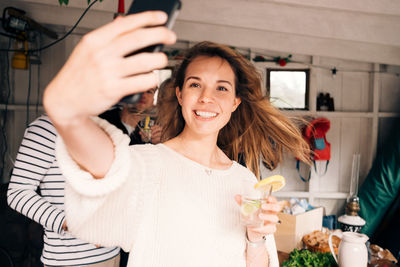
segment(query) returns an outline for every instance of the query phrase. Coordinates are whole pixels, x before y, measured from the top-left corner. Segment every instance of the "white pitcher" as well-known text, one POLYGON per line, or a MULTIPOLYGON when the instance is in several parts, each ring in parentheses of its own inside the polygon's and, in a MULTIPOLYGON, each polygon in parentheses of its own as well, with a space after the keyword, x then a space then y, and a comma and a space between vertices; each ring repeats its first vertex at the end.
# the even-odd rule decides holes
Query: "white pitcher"
POLYGON ((329 246, 332 254, 334 258, 340 267, 366 267, 368 262, 368 253, 367 248, 365 243, 368 239, 367 235, 354 232, 345 232, 341 233, 334 233, 330 234, 329 239, 329 246), (332 245, 332 236, 335 235, 342 239, 338 251, 338 260, 336 257, 335 252, 332 245))

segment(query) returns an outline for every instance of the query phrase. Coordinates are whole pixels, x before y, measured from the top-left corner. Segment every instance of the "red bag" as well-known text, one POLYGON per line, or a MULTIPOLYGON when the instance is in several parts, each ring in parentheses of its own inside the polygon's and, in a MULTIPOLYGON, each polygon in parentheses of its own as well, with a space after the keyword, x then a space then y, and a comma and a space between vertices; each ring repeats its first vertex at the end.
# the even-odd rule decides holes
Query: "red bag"
MULTIPOLYGON (((303 132, 303 137, 309 145, 312 152, 311 159, 313 163, 316 174, 317 172, 318 174, 316 166, 315 161, 326 161, 326 166, 325 170, 322 175, 326 173, 327 169, 330 159, 331 155, 330 150, 331 152, 331 146, 328 142, 326 138, 326 134, 330 127, 330 121, 325 118, 316 118, 307 124, 303 129, 302 134, 303 132)), ((300 162, 301 161, 297 160, 296 167, 299 173, 301 179, 305 182, 309 181, 311 173, 311 171, 309 172, 308 179, 303 178, 300 173, 300 162)))

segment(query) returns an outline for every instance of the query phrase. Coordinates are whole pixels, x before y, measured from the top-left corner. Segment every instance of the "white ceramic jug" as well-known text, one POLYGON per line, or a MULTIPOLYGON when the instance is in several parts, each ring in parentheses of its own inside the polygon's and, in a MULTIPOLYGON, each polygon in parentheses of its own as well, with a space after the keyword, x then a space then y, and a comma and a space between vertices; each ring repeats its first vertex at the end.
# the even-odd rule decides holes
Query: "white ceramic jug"
POLYGON ((368 262, 368 253, 367 248, 365 243, 368 239, 367 235, 354 232, 345 232, 341 233, 334 233, 330 234, 329 239, 329 246, 332 254, 334 258, 340 267, 366 267, 368 262), (336 257, 335 252, 332 245, 332 237, 334 234, 342 239, 338 251, 338 260, 336 257))

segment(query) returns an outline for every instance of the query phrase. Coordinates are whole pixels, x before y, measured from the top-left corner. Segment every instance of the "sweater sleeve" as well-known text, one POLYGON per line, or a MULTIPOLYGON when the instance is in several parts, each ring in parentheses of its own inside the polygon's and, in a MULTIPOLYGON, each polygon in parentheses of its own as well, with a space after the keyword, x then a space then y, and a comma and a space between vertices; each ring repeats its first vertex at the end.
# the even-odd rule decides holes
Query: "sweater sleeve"
POLYGON ((132 218, 129 214, 135 214, 137 207, 137 201, 140 190, 144 167, 143 160, 136 154, 130 153, 129 142, 129 137, 125 135, 118 129, 104 120, 97 118, 92 118, 110 137, 114 145, 115 153, 114 161, 105 177, 98 179, 93 178, 91 174, 81 169, 77 163, 70 157, 61 137, 57 138, 57 159, 60 167, 66 179, 65 207, 66 213, 66 218, 69 231, 78 238, 97 244, 105 246, 121 246, 126 252, 131 248, 135 233, 138 218, 132 218), (131 166, 132 162, 135 162, 135 167, 131 166))
POLYGON ((47 229, 58 233, 62 233, 62 225, 65 217, 64 212, 53 205, 40 196, 37 192, 38 187, 48 172, 55 159, 55 148, 56 132, 53 126, 47 116, 42 116, 29 125, 25 132, 23 139, 18 152, 11 177, 7 194, 7 200, 10 207, 15 210, 40 224, 47 229))

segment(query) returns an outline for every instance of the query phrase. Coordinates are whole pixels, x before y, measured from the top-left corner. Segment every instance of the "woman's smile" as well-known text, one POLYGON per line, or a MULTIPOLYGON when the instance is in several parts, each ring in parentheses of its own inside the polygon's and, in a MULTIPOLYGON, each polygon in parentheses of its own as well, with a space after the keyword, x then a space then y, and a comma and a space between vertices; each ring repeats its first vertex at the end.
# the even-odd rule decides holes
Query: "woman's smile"
POLYGON ((207 111, 203 111, 195 110, 194 112, 197 118, 200 119, 205 119, 207 120, 215 118, 217 115, 218 117, 218 113, 207 111))

